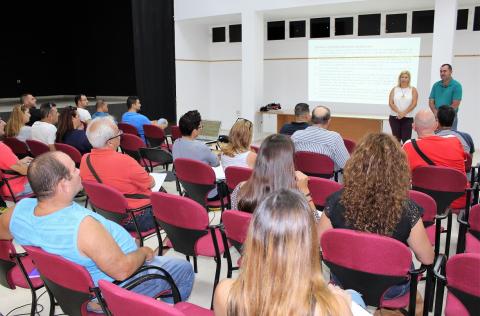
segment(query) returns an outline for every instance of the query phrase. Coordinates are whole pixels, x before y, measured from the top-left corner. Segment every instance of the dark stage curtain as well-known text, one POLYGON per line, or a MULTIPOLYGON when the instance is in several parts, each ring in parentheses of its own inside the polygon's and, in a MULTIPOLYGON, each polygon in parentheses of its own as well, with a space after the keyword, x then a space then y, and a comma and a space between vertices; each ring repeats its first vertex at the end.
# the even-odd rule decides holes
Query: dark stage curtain
POLYGON ((164 116, 168 121, 172 122, 176 121, 176 95, 175 72, 174 5, 173 0, 131 0, 132 8, 133 34, 135 67, 137 91, 142 103, 142 113, 152 119, 157 119, 164 116))

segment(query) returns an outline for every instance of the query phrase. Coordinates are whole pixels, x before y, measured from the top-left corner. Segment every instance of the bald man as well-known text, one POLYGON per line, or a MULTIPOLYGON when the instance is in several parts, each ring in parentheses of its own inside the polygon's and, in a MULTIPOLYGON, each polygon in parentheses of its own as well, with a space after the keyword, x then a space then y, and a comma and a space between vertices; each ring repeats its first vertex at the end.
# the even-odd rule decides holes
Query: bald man
POLYGON ((346 162, 350 157, 350 156, 345 146, 342 136, 336 132, 327 130, 331 120, 331 116, 329 108, 322 106, 318 106, 313 109, 311 117, 312 126, 310 126, 303 130, 296 131, 291 137, 296 151, 305 151, 317 153, 325 155, 331 158, 335 165, 335 169, 337 170, 344 167, 346 162))
MULTIPOLYGON (((418 133, 418 140, 408 140, 403 147, 407 155, 411 171, 420 166, 434 165, 448 167, 455 169, 466 175, 465 170, 465 156, 463 147, 458 138, 453 135, 439 136, 434 134, 438 126, 434 113, 429 109, 425 109, 418 112, 414 118, 413 129, 418 133), (423 152, 427 159, 422 158, 418 151, 423 152), (418 149, 414 148, 414 143, 418 145, 418 149), (427 160, 431 160, 430 164, 427 160)), ((452 208, 461 208, 465 207, 465 197, 461 197, 452 203, 452 208)))

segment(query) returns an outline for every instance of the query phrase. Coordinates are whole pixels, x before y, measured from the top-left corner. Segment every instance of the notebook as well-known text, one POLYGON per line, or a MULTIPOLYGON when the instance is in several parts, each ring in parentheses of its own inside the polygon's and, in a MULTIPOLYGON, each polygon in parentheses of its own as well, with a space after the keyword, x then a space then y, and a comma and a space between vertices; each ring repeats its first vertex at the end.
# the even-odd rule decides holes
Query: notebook
POLYGON ((221 124, 221 121, 207 120, 202 120, 201 124, 202 124, 203 128, 200 131, 200 133, 196 140, 207 142, 217 141, 217 140, 219 136, 221 124))

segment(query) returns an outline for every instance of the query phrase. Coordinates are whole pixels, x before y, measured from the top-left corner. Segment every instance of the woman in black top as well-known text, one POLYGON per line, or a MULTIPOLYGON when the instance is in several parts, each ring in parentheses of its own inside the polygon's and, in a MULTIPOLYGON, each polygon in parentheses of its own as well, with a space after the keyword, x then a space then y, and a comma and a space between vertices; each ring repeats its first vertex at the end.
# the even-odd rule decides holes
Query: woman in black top
MULTIPOLYGON (((368 135, 359 143, 344 169, 344 190, 335 193, 328 198, 324 213, 320 220, 319 235, 331 228, 343 228, 378 234, 396 239, 409 246, 422 264, 429 265, 433 263, 434 257, 433 249, 428 239, 421 217, 423 210, 407 197, 410 186, 410 174, 406 155, 397 140, 391 136, 381 133, 368 135)), ((391 299, 401 296, 408 291, 408 283, 393 287, 386 292, 384 298, 391 299)))
POLYGON ((56 142, 63 143, 70 145, 78 149, 82 155, 91 151, 92 147, 88 140, 84 129, 78 113, 75 107, 69 106, 62 109, 59 118, 58 122, 57 135, 56 142))

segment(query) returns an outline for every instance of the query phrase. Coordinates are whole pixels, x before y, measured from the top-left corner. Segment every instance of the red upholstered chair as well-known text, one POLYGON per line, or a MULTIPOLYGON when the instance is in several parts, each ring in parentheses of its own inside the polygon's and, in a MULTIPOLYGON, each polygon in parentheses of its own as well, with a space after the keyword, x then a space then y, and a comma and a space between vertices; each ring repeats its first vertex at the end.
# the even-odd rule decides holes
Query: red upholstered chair
POLYGON ((60 151, 68 155, 75 163, 78 169, 78 166, 79 168, 81 162, 82 156, 79 150, 76 148, 70 145, 62 143, 55 143, 55 146, 56 150, 60 151))
POLYGON ((99 285, 102 295, 111 314, 115 316, 129 316, 133 315, 152 316, 162 315, 169 316, 184 316, 188 315, 209 316, 214 316, 213 311, 209 310, 187 302, 181 302, 172 306, 166 303, 154 299, 147 296, 138 294, 124 289, 110 282, 104 280, 100 280, 99 285))
POLYGON ((204 206, 207 210, 213 208, 220 208, 224 211, 229 199, 224 195, 225 185, 222 180, 217 180, 213 168, 206 163, 196 160, 184 158, 178 158, 174 160, 174 164, 176 176, 179 182, 185 190, 185 195, 200 204, 204 206), (216 187, 219 195, 219 200, 207 201, 208 193, 216 187))
POLYGON ((124 195, 114 188, 101 183, 90 181, 82 181, 82 184, 88 197, 93 210, 108 219, 121 224, 124 219, 128 218, 132 218, 136 231, 134 232, 130 232, 131 235, 139 240, 142 247, 144 239, 157 233, 158 245, 162 245, 161 237, 157 227, 154 228, 147 231, 140 231, 136 219, 135 214, 142 211, 146 208, 150 206, 150 204, 144 206, 140 208, 133 209, 129 209, 127 201, 124 195))
POLYGON ((10 201, 16 203, 22 199, 32 197, 36 196, 33 193, 16 196, 10 186, 9 181, 21 177, 26 177, 11 170, 4 170, 0 169, 0 189, 2 186, 6 186, 10 194, 6 195, 5 195, 0 192, 0 196, 3 200, 8 201, 10 201))
POLYGON ((127 134, 131 134, 134 135, 139 136, 138 131, 136 127, 130 124, 126 123, 118 123, 118 128, 123 131, 123 133, 127 134))
POLYGON ((451 237, 452 219, 452 212, 449 211, 449 207, 452 202, 465 194, 465 188, 467 184, 466 176, 457 170, 451 168, 436 166, 422 166, 414 169, 412 173, 412 189, 418 191, 428 194, 434 199, 437 205, 435 244, 435 257, 439 254, 441 226, 441 219, 448 218, 446 234, 445 253, 448 258, 451 237))
POLYGON ((225 169, 225 182, 227 186, 228 190, 228 195, 227 193, 228 201, 228 206, 230 209, 231 203, 230 196, 230 192, 232 192, 238 184, 249 179, 252 174, 253 170, 250 168, 241 167, 235 166, 230 166, 225 169))
POLYGON ((64 313, 68 315, 79 316, 91 316, 99 314, 87 312, 87 304, 92 298, 96 297, 104 312, 106 312, 103 301, 100 294, 100 290, 95 286, 91 277, 87 270, 83 267, 59 256, 45 252, 41 248, 29 246, 25 246, 27 253, 31 256, 37 267, 50 295, 51 315, 53 315, 52 306, 54 309, 54 297, 64 313))
POLYGON ((147 125, 143 125, 144 133, 145 138, 149 147, 160 147, 169 151, 171 151, 171 147, 166 138, 165 133, 163 129, 156 125, 150 124, 145 124, 147 125))
POLYGON ((149 172, 153 172, 154 164, 159 165, 163 165, 168 172, 168 166, 173 163, 173 159, 172 155, 169 151, 159 148, 140 148, 139 151, 140 155, 145 163, 146 163, 149 170, 149 172))
POLYGON ((326 204, 326 199, 332 194, 342 189, 343 185, 337 182, 328 179, 313 177, 309 177, 308 184, 309 189, 313 201, 318 210, 323 210, 326 204))
POLYGON ((353 140, 347 139, 344 138, 343 140, 346 148, 350 155, 351 154, 352 154, 355 149, 356 145, 356 144, 353 140))
POLYGON ((36 268, 30 256, 25 253, 17 253, 11 240, 0 240, 0 284, 6 287, 13 290, 17 287, 28 289, 30 289, 32 298, 31 316, 34 316, 36 311, 37 301, 36 291, 44 286, 43 282, 39 277, 35 276, 29 277, 28 275, 36 268))
POLYGON ((337 180, 337 173, 334 172, 334 164, 333 160, 329 157, 325 155, 317 153, 303 151, 299 151, 295 153, 295 165, 296 169, 310 176, 325 178, 329 179, 335 176, 335 180, 337 180))
POLYGON ((50 150, 49 146, 42 142, 34 140, 26 140, 26 142, 28 146, 33 157, 36 157, 40 155, 49 151, 51 151, 50 150))
POLYGON ((232 264, 231 253, 230 255, 229 244, 233 245, 240 254, 242 253, 242 248, 247 236, 248 230, 252 216, 252 214, 250 213, 234 210, 226 210, 222 215, 222 221, 223 225, 222 232, 222 238, 225 249, 227 260, 228 269, 227 273, 227 277, 231 278, 233 269, 238 271, 239 267, 233 267, 232 264))
POLYGON ((255 145, 251 145, 250 147, 251 151, 256 152, 254 153, 258 153, 260 147, 255 145))
POLYGON ((323 234, 321 241, 322 254, 323 260, 329 268, 331 272, 345 289, 352 289, 359 292, 367 305, 395 309, 409 306, 408 315, 415 315, 415 307, 418 275, 425 272, 425 268, 411 270, 412 256, 410 249, 402 243, 392 238, 374 234, 342 229, 330 229, 323 234), (410 292, 398 298, 384 301, 383 296, 387 289, 410 279, 410 292))
POLYGON ((435 316, 442 314, 444 288, 446 284, 448 290, 445 310, 444 312, 446 316, 463 316, 478 315, 480 308, 480 254, 476 253, 467 253, 463 254, 458 254, 449 258, 445 265, 446 257, 442 256, 438 257, 434 267, 435 275, 439 284, 437 290, 437 294, 435 302, 435 316))
POLYGON ((212 297, 212 305, 213 303, 213 294, 218 283, 221 269, 221 256, 224 252, 224 245, 220 241, 222 237, 219 227, 209 225, 209 218, 202 205, 188 198, 171 194, 160 192, 156 192, 151 194, 151 199, 154 215, 159 225, 166 233, 170 243, 174 250, 186 255, 188 261, 191 255, 194 259, 194 272, 198 273, 196 256, 202 256, 215 258, 216 264, 216 269, 212 297))
MULTIPOLYGON (((409 198, 413 201, 418 205, 423 208, 423 212, 422 219, 424 225, 429 239, 433 247, 435 243, 435 234, 436 230, 434 225, 437 212, 437 208, 435 200, 430 196, 422 192, 417 191, 413 190, 409 190, 409 198)), ((443 226, 440 230, 443 231, 443 226)))
POLYGON ((20 159, 21 159, 27 156, 30 156, 31 154, 27 145, 25 142, 19 140, 15 137, 6 137, 2 140, 7 146, 11 148, 14 154, 20 159))
POLYGON ((142 139, 139 136, 127 133, 121 135, 120 149, 121 147, 122 152, 130 156, 139 162, 138 163, 148 171, 150 166, 154 167, 160 165, 158 162, 153 161, 149 161, 143 158, 140 153, 140 148, 146 148, 146 146, 142 139))
POLYGON ((178 139, 182 137, 179 126, 175 125, 172 125, 171 128, 171 136, 172 144, 178 139))
POLYGON ((460 224, 459 234, 458 241, 457 254, 464 251, 468 253, 480 253, 480 204, 475 204, 470 210, 466 209, 465 212, 460 214, 458 220, 460 224))

